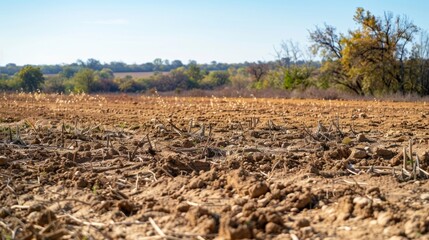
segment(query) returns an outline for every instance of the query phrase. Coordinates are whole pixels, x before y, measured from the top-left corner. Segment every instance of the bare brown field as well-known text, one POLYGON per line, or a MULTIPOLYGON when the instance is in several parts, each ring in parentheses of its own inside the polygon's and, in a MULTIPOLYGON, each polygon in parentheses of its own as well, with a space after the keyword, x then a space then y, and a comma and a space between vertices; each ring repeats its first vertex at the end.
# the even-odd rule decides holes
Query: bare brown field
POLYGON ((0 102, 0 239, 429 239, 429 119, 429 109, 426 103, 366 101, 308 100, 249 98, 189 98, 116 95, 88 95, 4 94, 0 102))

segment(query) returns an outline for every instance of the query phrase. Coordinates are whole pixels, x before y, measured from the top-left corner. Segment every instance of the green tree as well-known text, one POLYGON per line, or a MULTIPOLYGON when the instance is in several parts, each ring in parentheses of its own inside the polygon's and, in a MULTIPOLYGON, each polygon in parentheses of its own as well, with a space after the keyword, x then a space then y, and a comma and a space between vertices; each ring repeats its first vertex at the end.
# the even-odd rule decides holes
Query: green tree
POLYGON ((135 92, 141 90, 143 90, 139 85, 133 78, 132 76, 128 75, 124 76, 126 77, 120 78, 116 78, 114 81, 118 87, 118 89, 122 92, 135 92))
POLYGON ((230 83, 229 74, 227 71, 212 71, 201 80, 201 84, 200 84, 202 88, 211 89, 230 83))
POLYGON ((68 79, 72 78, 76 73, 77 71, 76 69, 69 66, 65 66, 61 69, 63 70, 58 74, 62 77, 68 79))
POLYGON ((82 92, 89 93, 93 91, 94 83, 94 71, 91 69, 87 68, 83 68, 77 72, 72 79, 74 84, 74 89, 72 89, 76 92, 82 92))
POLYGON ((163 71, 163 60, 161 58, 157 58, 153 60, 154 69, 152 69, 156 72, 160 72, 163 71))
POLYGON ((45 79, 40 69, 40 68, 27 65, 28 66, 24 66, 18 73, 17 76, 19 80, 21 83, 21 87, 26 91, 32 92, 35 91, 40 88, 41 84, 43 84, 43 83, 45 79))
POLYGON ((228 70, 229 78, 231 82, 231 86, 239 90, 247 88, 251 86, 252 80, 248 73, 246 68, 243 67, 239 68, 230 67, 228 70))
POLYGON ((173 60, 171 63, 172 70, 173 69, 175 69, 183 66, 183 63, 179 60, 173 60))
POLYGON ((200 67, 195 63, 190 63, 186 72, 186 73, 189 77, 192 82, 193 80, 196 84, 198 82, 204 77, 203 72, 202 72, 200 67))
POLYGON ((95 77, 95 82, 98 88, 93 90, 98 91, 108 92, 119 91, 118 86, 114 81, 114 74, 112 70, 108 68, 103 68, 103 69, 94 73, 95 77))
POLYGON ((102 65, 99 60, 98 60, 91 58, 89 59, 88 59, 85 65, 85 67, 95 70, 101 70, 103 66, 102 65))
POLYGON ((288 40, 290 41, 283 41, 280 47, 280 50, 276 51, 277 59, 277 67, 269 72, 267 77, 265 78, 264 85, 271 88, 280 88, 292 90, 298 88, 304 89, 310 85, 310 78, 313 74, 315 67, 311 59, 312 54, 306 54, 306 52, 302 51, 298 43, 288 40))

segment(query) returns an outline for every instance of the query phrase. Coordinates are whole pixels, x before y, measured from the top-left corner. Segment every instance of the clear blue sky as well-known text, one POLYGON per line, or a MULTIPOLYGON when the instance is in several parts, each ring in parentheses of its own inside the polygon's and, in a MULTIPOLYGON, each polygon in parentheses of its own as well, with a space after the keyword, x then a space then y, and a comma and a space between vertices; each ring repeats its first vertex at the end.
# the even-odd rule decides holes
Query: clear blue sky
POLYGON ((308 45, 308 30, 325 23, 335 26, 342 32, 355 27, 352 18, 357 7, 363 7, 377 15, 389 10, 395 14, 406 15, 418 26, 424 29, 429 29, 429 1, 425 0, 408 1, 404 0, 247 0, 154 0, 150 1, 126 0, 109 1, 87 0, 65 0, 61 1, 47 0, 2 0, 0 4, 0 66, 8 63, 25 64, 52 64, 71 63, 79 59, 95 58, 102 62, 121 61, 128 63, 143 63, 159 58, 172 60, 178 59, 186 63, 191 59, 201 63, 215 60, 219 62, 238 62, 262 60, 266 61, 274 59, 274 47, 278 46, 282 41, 291 39, 300 43, 302 47, 308 45))

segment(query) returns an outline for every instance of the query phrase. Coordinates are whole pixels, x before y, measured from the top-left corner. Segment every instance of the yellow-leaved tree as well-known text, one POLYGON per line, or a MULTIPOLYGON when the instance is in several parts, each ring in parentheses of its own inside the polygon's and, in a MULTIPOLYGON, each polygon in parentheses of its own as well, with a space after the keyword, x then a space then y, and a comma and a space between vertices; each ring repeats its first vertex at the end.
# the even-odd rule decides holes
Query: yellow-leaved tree
POLYGON ((412 42, 414 35, 418 32, 418 28, 404 16, 394 16, 390 13, 386 13, 381 17, 377 17, 362 8, 357 8, 354 18, 357 28, 349 31, 348 35, 338 35, 333 27, 325 25, 324 29, 318 28, 310 34, 315 52, 319 52, 324 58, 324 64, 321 71, 328 77, 332 78, 332 82, 341 85, 354 92, 361 95, 374 95, 397 92, 406 93, 405 61, 409 55, 409 46, 412 42))

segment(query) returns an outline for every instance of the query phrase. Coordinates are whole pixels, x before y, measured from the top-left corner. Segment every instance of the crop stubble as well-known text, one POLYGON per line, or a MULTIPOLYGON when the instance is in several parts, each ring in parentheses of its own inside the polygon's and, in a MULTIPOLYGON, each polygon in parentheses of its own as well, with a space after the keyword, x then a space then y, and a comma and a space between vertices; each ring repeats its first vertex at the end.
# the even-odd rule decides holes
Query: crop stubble
POLYGON ((261 99, 191 98, 115 95, 49 95, 37 94, 4 94, 0 101, 0 230, 2 238, 75 239, 240 239, 245 238, 268 239, 365 239, 392 239, 428 237, 429 227, 429 186, 427 173, 429 169, 429 109, 424 102, 411 103, 368 101, 358 101, 261 99))

